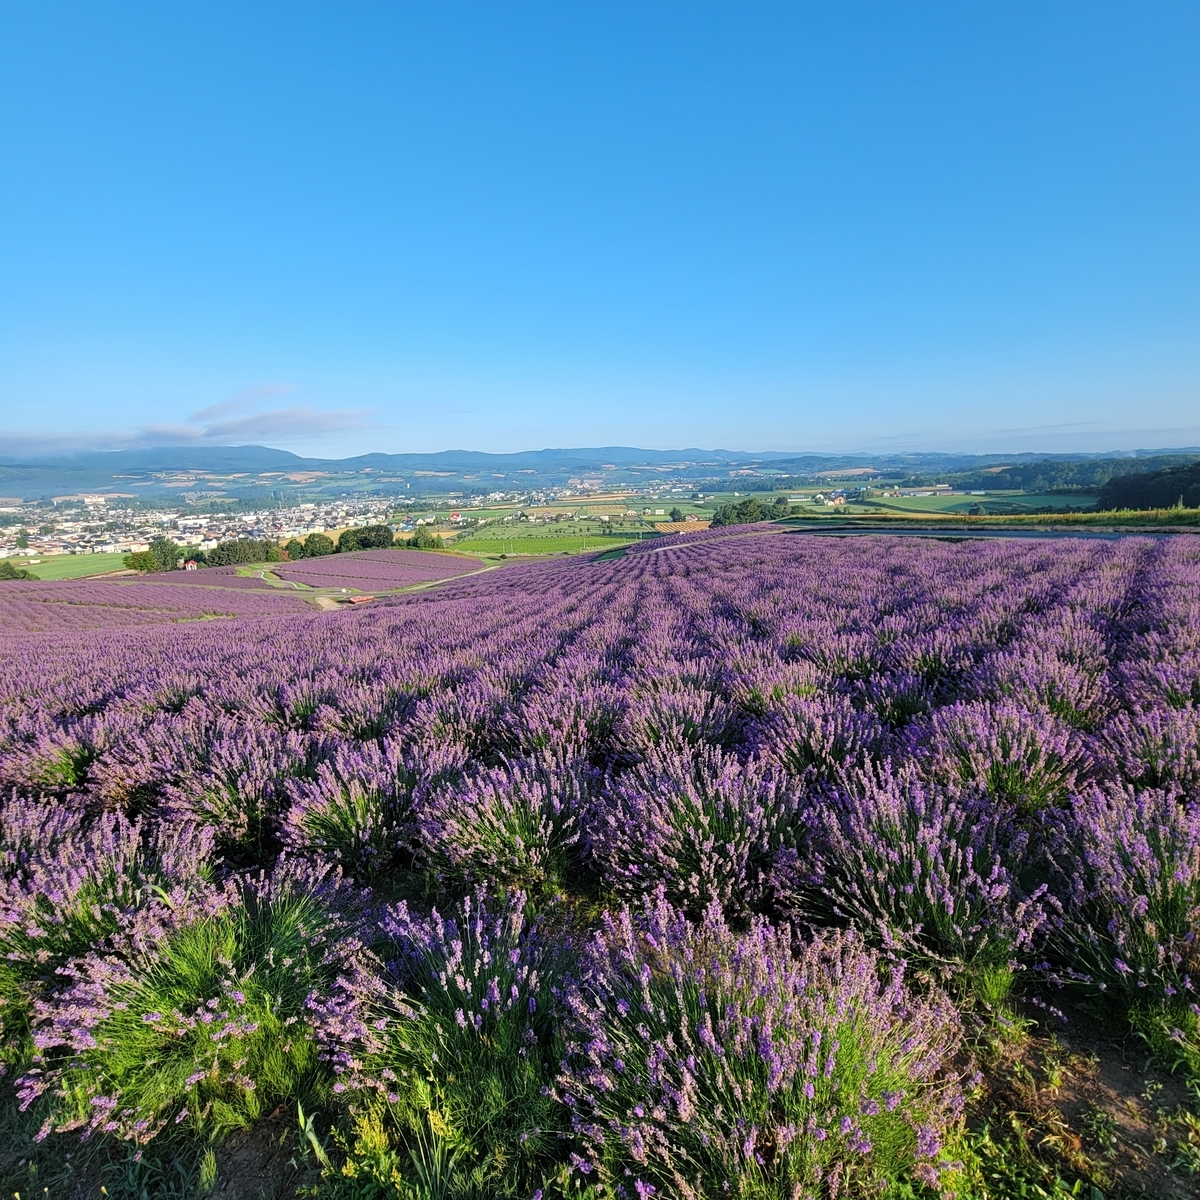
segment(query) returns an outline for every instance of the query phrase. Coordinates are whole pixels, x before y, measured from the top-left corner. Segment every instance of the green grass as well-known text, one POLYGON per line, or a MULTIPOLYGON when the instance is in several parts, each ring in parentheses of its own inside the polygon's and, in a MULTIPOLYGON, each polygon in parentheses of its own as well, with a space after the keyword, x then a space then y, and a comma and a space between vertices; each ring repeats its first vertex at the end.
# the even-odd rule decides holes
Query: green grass
POLYGON ((646 528, 628 528, 611 532, 603 532, 597 523, 585 526, 581 531, 576 524, 531 525, 510 523, 487 526, 467 536, 461 536, 452 543, 454 550, 465 555, 527 555, 580 552, 609 549, 639 540, 639 534, 643 537, 653 536, 646 528))
POLYGON ((1005 515, 1027 513, 1039 508, 1087 508, 1095 503, 1095 497, 1084 495, 1030 494, 997 491, 979 495, 955 495, 919 497, 869 498, 861 507, 878 507, 890 512, 967 514, 971 508, 981 506, 988 515, 1005 515))
POLYGON ((67 554, 42 557, 37 562, 24 558, 10 560, 16 567, 29 569, 42 580, 57 580, 81 578, 122 569, 124 555, 120 553, 105 553, 101 554, 67 554))
POLYGON ((985 515, 975 516, 948 511, 888 510, 876 508, 872 500, 868 505, 855 505, 837 509, 808 507, 783 523, 794 525, 811 525, 813 521, 843 522, 880 527, 922 524, 959 527, 965 530, 993 526, 1006 528, 1049 526, 1054 527, 1113 528, 1200 527, 1200 509, 1173 509, 1134 511, 1037 513, 1021 512, 1003 514, 989 510, 985 515))

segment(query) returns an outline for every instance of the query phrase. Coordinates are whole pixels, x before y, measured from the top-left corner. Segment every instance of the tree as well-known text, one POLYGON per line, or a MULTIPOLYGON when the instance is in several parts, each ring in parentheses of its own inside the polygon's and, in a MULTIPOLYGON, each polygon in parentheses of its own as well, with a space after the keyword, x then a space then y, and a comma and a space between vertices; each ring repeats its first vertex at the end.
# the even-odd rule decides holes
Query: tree
POLYGON ((767 516, 757 498, 751 497, 739 503, 730 503, 720 506, 717 510, 711 522, 712 528, 758 522, 767 516))
POLYGON ((293 538, 286 543, 285 550, 288 557, 289 561, 296 561, 305 557, 305 546, 300 540, 293 538))
POLYGON ((208 566, 221 566, 260 562, 276 562, 281 560, 281 550, 277 543, 269 539, 260 540, 245 538, 242 538, 221 543, 208 553, 208 566))
POLYGON ((338 553, 377 548, 388 548, 393 545, 394 537, 391 527, 385 524, 379 524, 348 529, 339 536, 337 547, 338 553))
POLYGON ((1188 508, 1200 507, 1200 463, 1137 475, 1129 475, 1111 480, 1100 488, 1097 508, 1103 511, 1125 509, 1166 509, 1177 505, 1188 508))
POLYGON ((685 520, 685 514, 677 507, 673 507, 670 511, 669 517, 672 522, 681 522, 685 520))
POLYGON ((332 539, 322 533, 313 533, 308 535, 304 543, 303 557, 319 557, 335 553, 335 547, 332 539))
POLYGON ((28 529, 22 528, 18 533, 16 540, 16 545, 18 549, 28 549, 28 529))
POLYGON ((17 568, 7 559, 1 559, 0 564, 0 581, 20 580, 37 581, 40 577, 26 569, 17 568))
POLYGON ((162 536, 151 539, 148 552, 154 564, 151 569, 156 572, 163 572, 175 570, 180 554, 180 548, 174 541, 162 536))
POLYGON ((123 561, 124 567, 146 573, 161 573, 175 570, 182 549, 172 540, 162 536, 158 536, 151 540, 148 550, 125 555, 123 561))
POLYGON ((440 534, 435 534, 423 527, 419 527, 413 536, 405 544, 410 548, 422 550, 439 550, 444 548, 443 540, 440 534))

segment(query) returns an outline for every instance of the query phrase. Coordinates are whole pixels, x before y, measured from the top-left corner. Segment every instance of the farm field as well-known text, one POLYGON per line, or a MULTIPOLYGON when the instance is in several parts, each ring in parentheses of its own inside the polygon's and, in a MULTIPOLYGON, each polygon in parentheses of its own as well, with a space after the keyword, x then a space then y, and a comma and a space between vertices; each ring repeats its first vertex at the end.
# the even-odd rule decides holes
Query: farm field
POLYGON ((388 590, 437 581, 478 570, 484 565, 477 559, 461 555, 418 550, 385 549, 372 551, 361 551, 269 565, 267 569, 280 579, 298 582, 314 588, 347 587, 359 590, 388 590))
POLYGON ((831 525, 857 525, 902 531, 926 527, 933 528, 1033 530, 1039 529, 1131 532, 1144 531, 1148 536, 1154 532, 1191 531, 1200 528, 1200 509, 1130 510, 1092 512, 1030 513, 970 515, 958 513, 906 513, 875 510, 858 506, 842 508, 812 509, 781 520, 781 526, 806 527, 825 522, 831 525))
MULTIPOLYGON (((0 647, 22 642, 30 635, 140 627, 234 616, 259 616, 274 613, 310 611, 310 605, 295 595, 268 591, 261 583, 232 579, 217 587, 169 582, 151 577, 116 580, 32 581, 0 581, 0 647)), ((169 578, 184 577, 182 573, 175 573, 169 578)))
POLYGON ((90 608, 167 614, 144 623, 37 627, 7 639, 0 685, 0 1181, 23 1196, 181 1196, 709 1198, 1195 1196, 1200 1055, 1195 938, 1200 906, 1200 543, 1189 537, 944 543, 912 538, 805 539, 765 525, 631 547, 621 558, 508 564, 348 611, 316 612, 296 592, 159 584, 0 585, 0 610, 52 590, 91 591, 90 608), (197 621, 212 592, 233 618, 197 621))
POLYGON ((887 512, 967 514, 973 507, 982 507, 988 515, 1010 515, 1027 513, 1044 508, 1060 509, 1092 507, 1095 503, 1095 496, 1081 495, 1043 494, 999 491, 978 495, 965 495, 894 497, 869 497, 859 508, 880 508, 887 512))
POLYGON ((26 567, 42 580, 74 579, 97 575, 122 569, 124 555, 120 553, 102 553, 98 554, 66 554, 43 557, 36 562, 23 558, 12 558, 13 564, 18 567, 26 567))
POLYGON ((635 525, 631 520, 628 528, 605 532, 600 523, 580 529, 576 523, 537 525, 499 523, 485 526, 469 535, 456 538, 453 544, 463 554, 501 555, 576 554, 611 548, 654 536, 650 528, 635 525))

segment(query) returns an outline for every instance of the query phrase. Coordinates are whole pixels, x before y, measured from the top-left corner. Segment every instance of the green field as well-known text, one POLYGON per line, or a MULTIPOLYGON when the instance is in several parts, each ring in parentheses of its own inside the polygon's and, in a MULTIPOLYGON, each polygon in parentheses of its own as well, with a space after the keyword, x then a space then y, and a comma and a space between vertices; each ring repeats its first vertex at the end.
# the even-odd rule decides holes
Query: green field
POLYGON ((600 523, 568 526, 561 524, 532 525, 523 523, 515 525, 497 523, 453 540, 449 545, 457 552, 468 555, 497 556, 501 554, 529 555, 582 552, 607 549, 639 540, 639 535, 650 536, 647 530, 633 528, 608 532, 603 531, 600 523))
POLYGON ((873 514, 952 515, 966 515, 974 508, 982 508, 985 515, 1011 515, 1030 514, 1042 509, 1069 509, 1090 508, 1095 502, 1095 497, 1088 495, 1029 494, 1019 492, 996 492, 979 495, 944 495, 897 497, 875 497, 836 508, 811 504, 796 505, 804 515, 873 514))
POLYGON ((104 553, 100 554, 58 555, 44 557, 35 562, 25 558, 14 558, 10 560, 16 567, 28 569, 42 580, 56 580, 80 578, 122 569, 124 556, 120 553, 104 553))
POLYGON ((1088 508, 1094 505, 1095 497, 1088 495, 1033 494, 999 491, 980 495, 909 497, 870 499, 866 506, 879 506, 891 511, 911 512, 966 513, 973 507, 982 507, 986 514, 1004 515, 1025 513, 1044 508, 1062 509, 1073 508, 1088 508))

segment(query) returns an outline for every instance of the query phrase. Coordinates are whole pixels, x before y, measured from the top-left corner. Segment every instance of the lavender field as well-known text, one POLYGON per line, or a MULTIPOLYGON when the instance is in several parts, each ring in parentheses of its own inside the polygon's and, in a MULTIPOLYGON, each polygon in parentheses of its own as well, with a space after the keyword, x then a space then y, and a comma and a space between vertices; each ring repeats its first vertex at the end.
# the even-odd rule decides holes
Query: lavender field
POLYGON ((273 573, 284 579, 300 582, 313 587, 348 587, 360 590, 381 590, 394 589, 446 579, 481 569, 483 564, 477 559, 456 555, 445 555, 416 550, 386 550, 361 551, 302 560, 296 563, 285 563, 272 568, 273 573))
POLYGON ((277 613, 309 611, 310 605, 297 597, 270 591, 262 581, 227 576, 205 580, 201 573, 175 572, 169 582, 70 580, 48 582, 0 581, 0 647, 25 642, 29 635, 63 633, 159 625, 217 617, 251 617, 277 613))
MULTIPOLYGON (((105 585, 103 622, 26 584, 3 584, 5 672, 0 677, 0 994, 11 1179, 31 1161, 59 1164, 65 1194, 98 1195, 100 1163, 198 1163, 195 1188, 212 1187, 224 1147, 289 1136, 285 1177, 319 1196, 646 1197, 1052 1196, 1122 1194, 1076 1154, 1076 1185, 1034 1162, 1009 1165, 980 1126, 993 1047, 1019 1040, 1032 1012, 1049 1026, 1078 1009, 1098 1015, 1183 1080, 1200 1079, 1200 542, 1191 538, 955 544, 903 538, 813 539, 785 535, 707 538, 604 561, 520 565, 381 600, 367 610, 315 613, 292 593, 221 595, 225 621, 160 624, 209 601, 194 587, 105 585)), ((1174 1124, 1162 1137, 1163 1177, 1191 1143, 1174 1124)))

